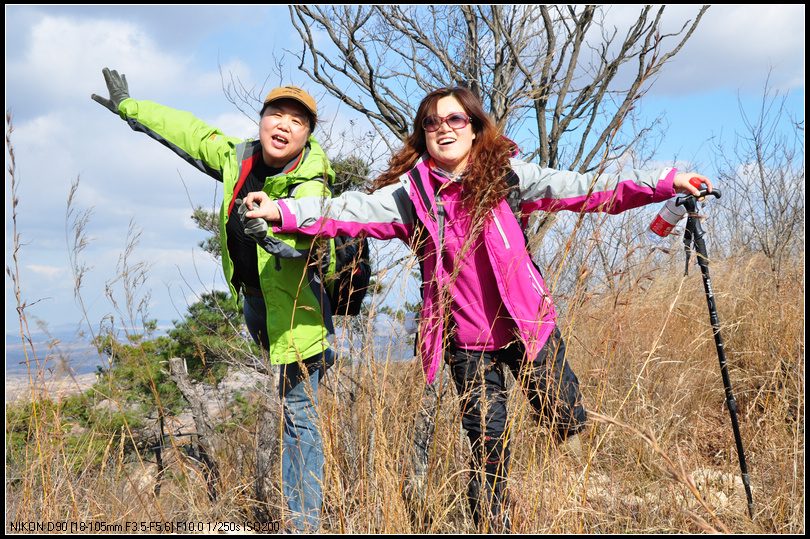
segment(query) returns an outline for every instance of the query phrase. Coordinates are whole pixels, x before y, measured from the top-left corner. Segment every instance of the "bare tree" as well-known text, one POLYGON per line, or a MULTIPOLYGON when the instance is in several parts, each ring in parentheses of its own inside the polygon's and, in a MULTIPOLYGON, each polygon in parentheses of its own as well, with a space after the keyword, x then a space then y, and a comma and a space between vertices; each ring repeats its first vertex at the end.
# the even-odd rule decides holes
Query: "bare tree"
POLYGON ((427 92, 442 86, 464 84, 477 94, 497 123, 509 133, 529 124, 536 138, 526 156, 544 166, 586 171, 602 167, 614 138, 634 102, 647 89, 662 66, 677 53, 693 33, 707 7, 703 7, 673 35, 659 33, 665 7, 644 7, 625 31, 604 26, 604 8, 593 6, 495 5, 459 6, 290 6, 292 21, 305 43, 299 68, 341 101, 368 117, 381 133, 389 132, 402 141, 408 134, 416 105, 427 92), (674 38, 668 52, 663 49, 674 38))
MULTIPOLYGON (((651 127, 645 125, 626 135, 620 130, 637 100, 646 92, 665 63, 678 53, 693 33, 708 6, 703 7, 674 34, 662 34, 660 29, 665 7, 644 6, 624 31, 604 24, 605 9, 597 6, 547 6, 543 5, 311 6, 290 6, 292 21, 304 42, 299 68, 327 91, 369 119, 390 149, 408 136, 416 106, 425 94, 441 86, 466 85, 478 96, 498 125, 521 146, 525 158, 546 167, 584 172, 603 169, 615 161, 651 127), (529 140, 517 140, 523 127, 532 132, 529 140)), ((541 238, 556 220, 556 213, 535 216, 537 237, 541 238)))
POLYGON ((759 107, 756 111, 746 111, 740 102, 740 111, 745 127, 744 131, 735 133, 732 148, 727 150, 721 142, 715 146, 718 176, 725 188, 721 202, 726 214, 722 220, 731 228, 727 236, 736 249, 746 252, 760 251, 768 258, 771 270, 779 283, 783 260, 796 249, 804 246, 805 201, 804 192, 805 171, 804 164, 804 121, 795 118, 786 107, 786 96, 781 96, 766 83, 759 107))

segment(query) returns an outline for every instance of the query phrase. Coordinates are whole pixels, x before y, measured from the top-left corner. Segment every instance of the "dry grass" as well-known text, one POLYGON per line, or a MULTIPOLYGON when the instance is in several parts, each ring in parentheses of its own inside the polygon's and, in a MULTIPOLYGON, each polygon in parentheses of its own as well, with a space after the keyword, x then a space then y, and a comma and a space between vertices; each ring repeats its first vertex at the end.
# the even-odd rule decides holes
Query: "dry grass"
MULTIPOLYGON (((804 451, 803 284, 801 278, 786 282, 782 296, 777 298, 758 259, 742 264, 737 259, 714 263, 713 278, 753 490, 756 520, 748 519, 737 458, 699 275, 660 274, 645 291, 636 290, 621 297, 594 297, 579 308, 570 327, 570 358, 581 380, 592 421, 582 436, 587 455, 581 461, 560 453, 543 426, 537 425, 520 391, 511 394, 513 459, 510 481, 515 531, 526 533, 688 533, 704 531, 804 533, 804 451)), ((415 363, 342 366, 344 376, 330 375, 321 389, 321 420, 326 458, 323 532, 344 533, 473 533, 464 493, 468 449, 458 423, 456 397, 452 389, 442 394, 423 507, 408 506, 401 495, 412 430, 423 381, 415 363)), ((199 469, 179 459, 170 464, 158 496, 151 455, 126 452, 124 438, 107 440, 100 466, 92 448, 95 435, 88 430, 69 444, 56 407, 51 414, 39 413, 25 420, 35 421, 22 470, 7 470, 7 521, 93 521, 110 529, 131 522, 179 521, 242 524, 249 521, 252 486, 251 426, 232 430, 218 453, 222 476, 218 501, 209 501, 199 469)), ((272 518, 281 517, 280 499, 276 499, 272 518)))

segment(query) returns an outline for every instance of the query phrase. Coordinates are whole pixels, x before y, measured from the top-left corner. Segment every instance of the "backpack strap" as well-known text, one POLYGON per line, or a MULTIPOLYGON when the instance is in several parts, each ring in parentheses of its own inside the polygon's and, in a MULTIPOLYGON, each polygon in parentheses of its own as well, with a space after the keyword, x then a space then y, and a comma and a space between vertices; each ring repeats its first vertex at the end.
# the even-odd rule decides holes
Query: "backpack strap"
MULTIPOLYGON (((414 167, 409 173, 419 195, 428 211, 437 223, 439 230, 440 241, 443 245, 444 231, 444 226, 446 215, 444 208, 438 193, 435 198, 435 203, 431 203, 430 198, 427 193, 420 173, 418 167, 414 167)), ((515 217, 515 218, 522 230, 524 228, 519 187, 519 177, 515 171, 510 168, 504 179, 507 182, 508 188, 506 200, 515 217)))
POLYGON ((421 175, 417 166, 410 171, 412 182, 416 187, 421 199, 429 212, 437 224, 439 232, 439 241, 440 253, 444 240, 444 226, 446 218, 446 213, 438 193, 433 204, 425 189, 421 175))
POLYGON ((516 172, 510 168, 505 178, 505 180, 509 188, 506 197, 507 202, 522 230, 523 228, 523 218, 519 188, 519 182, 520 180, 516 172))
POLYGON ((524 242, 530 260, 541 276, 543 275, 539 265, 535 262, 534 258, 528 250, 529 246, 529 240, 524 223, 523 215, 521 207, 521 201, 519 189, 519 176, 511 167, 505 178, 509 188, 506 197, 508 203, 523 234, 524 242))
POLYGON ((237 195, 242 187, 254 164, 262 152, 256 151, 257 145, 254 141, 245 141, 236 146, 236 151, 238 156, 239 168, 239 177, 233 191, 227 214, 230 215, 234 206, 237 195), (245 154, 249 147, 252 153, 246 157, 245 154))

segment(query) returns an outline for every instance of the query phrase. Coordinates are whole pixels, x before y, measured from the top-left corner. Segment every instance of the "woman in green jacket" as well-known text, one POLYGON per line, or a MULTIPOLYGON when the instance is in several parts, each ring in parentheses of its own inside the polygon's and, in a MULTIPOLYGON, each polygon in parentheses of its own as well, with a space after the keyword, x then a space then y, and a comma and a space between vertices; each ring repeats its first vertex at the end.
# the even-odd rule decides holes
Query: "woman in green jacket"
POLYGON ((251 233, 260 220, 244 220, 245 209, 240 200, 250 192, 263 190, 271 198, 325 196, 335 175, 325 154, 312 134, 317 118, 316 103, 310 95, 295 86, 276 88, 266 98, 261 114, 259 140, 243 140, 229 136, 189 114, 148 101, 130 99, 126 77, 106 68, 103 73, 110 95, 109 99, 93 94, 92 98, 125 120, 133 130, 145 133, 169 148, 186 161, 223 184, 223 203, 220 215, 220 231, 223 270, 235 302, 240 289, 245 297, 244 308, 246 324, 252 337, 268 354, 271 364, 280 366, 279 393, 284 404, 284 445, 282 459, 283 490, 292 515, 291 524, 300 531, 317 532, 320 520, 323 459, 322 442, 317 423, 317 386, 326 369, 334 362, 332 312, 319 276, 319 264, 313 264, 309 254, 315 251, 311 237, 267 232, 267 238, 257 243, 258 236, 251 233), (285 257, 292 250, 307 256, 285 257))

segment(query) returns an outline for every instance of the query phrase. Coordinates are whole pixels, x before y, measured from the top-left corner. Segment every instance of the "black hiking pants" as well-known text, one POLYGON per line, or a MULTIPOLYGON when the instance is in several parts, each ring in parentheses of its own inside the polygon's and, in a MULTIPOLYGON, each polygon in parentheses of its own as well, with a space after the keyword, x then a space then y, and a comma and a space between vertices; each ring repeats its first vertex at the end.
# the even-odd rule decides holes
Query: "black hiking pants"
POLYGON ((509 368, 527 396, 534 410, 555 432, 560 440, 581 430, 586 420, 577 378, 565 360, 565 347, 557 327, 536 358, 528 362, 524 360, 525 350, 521 342, 496 351, 477 351, 450 347, 445 354, 457 390, 461 398, 461 418, 472 448, 470 477, 468 483, 468 497, 476 527, 487 526, 481 519, 488 518, 489 532, 509 531, 511 527, 507 505, 506 479, 509 468, 510 449, 508 439, 504 436, 507 423, 507 394, 504 366, 509 368))

